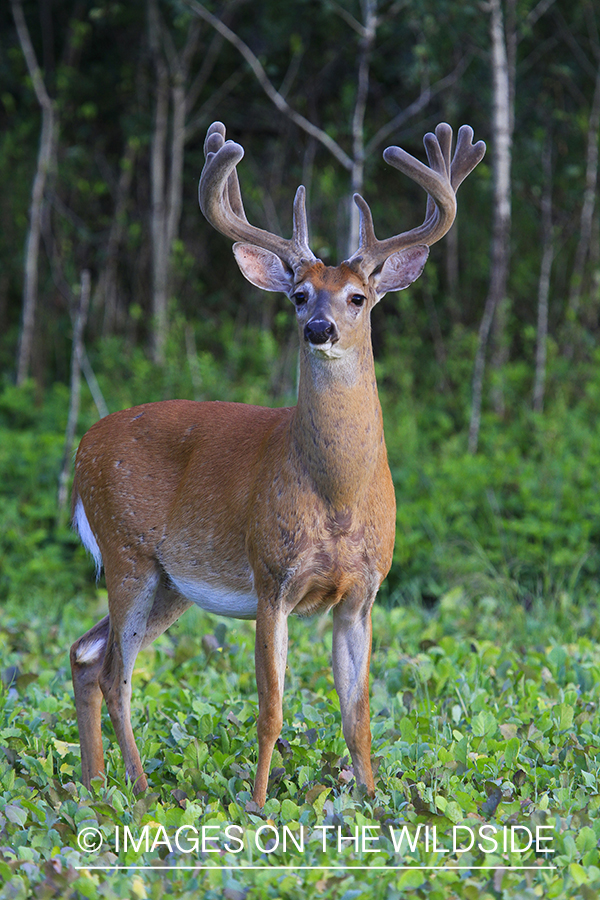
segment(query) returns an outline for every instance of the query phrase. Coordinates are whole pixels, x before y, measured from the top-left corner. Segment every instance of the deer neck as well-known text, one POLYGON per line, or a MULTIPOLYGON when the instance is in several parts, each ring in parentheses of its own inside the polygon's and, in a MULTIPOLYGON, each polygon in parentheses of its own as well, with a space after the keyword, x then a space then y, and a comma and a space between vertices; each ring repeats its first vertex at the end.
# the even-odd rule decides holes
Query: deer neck
POLYGON ((329 359, 318 355, 305 344, 301 346, 298 400, 292 426, 292 447, 298 463, 309 475, 318 492, 333 508, 340 509, 355 504, 372 480, 381 457, 385 452, 381 408, 378 396, 370 337, 367 346, 350 348, 341 359, 329 359))

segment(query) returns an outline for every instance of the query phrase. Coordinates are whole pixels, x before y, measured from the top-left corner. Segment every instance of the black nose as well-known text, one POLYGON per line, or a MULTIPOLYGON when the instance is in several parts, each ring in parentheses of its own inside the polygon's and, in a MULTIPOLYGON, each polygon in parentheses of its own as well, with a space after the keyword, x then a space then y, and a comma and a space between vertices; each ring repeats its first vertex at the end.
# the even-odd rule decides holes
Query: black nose
POLYGON ((332 321, 323 319, 315 319, 307 323, 304 330, 304 336, 306 340, 313 344, 323 344, 330 341, 334 342, 338 340, 337 330, 335 325, 332 321))

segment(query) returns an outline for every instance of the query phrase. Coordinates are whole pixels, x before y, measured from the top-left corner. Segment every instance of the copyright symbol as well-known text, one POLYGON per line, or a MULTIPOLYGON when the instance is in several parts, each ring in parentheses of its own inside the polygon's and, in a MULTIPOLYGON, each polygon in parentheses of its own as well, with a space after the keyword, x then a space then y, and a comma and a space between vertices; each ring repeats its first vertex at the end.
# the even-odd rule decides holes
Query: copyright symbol
POLYGON ((92 827, 86 827, 79 832, 77 836, 77 842, 80 849, 85 852, 98 852, 101 848, 103 841, 103 837, 101 832, 98 828, 92 827))

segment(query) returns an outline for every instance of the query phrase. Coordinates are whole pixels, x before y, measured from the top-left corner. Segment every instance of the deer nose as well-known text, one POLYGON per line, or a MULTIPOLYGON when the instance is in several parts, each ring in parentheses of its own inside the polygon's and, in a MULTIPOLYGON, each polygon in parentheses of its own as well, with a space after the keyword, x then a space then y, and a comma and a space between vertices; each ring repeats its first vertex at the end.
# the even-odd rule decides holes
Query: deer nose
POLYGON ((338 335, 335 323, 326 319, 315 319, 308 322, 304 329, 304 338, 309 342, 316 345, 323 344, 331 341, 332 343, 338 340, 338 335))

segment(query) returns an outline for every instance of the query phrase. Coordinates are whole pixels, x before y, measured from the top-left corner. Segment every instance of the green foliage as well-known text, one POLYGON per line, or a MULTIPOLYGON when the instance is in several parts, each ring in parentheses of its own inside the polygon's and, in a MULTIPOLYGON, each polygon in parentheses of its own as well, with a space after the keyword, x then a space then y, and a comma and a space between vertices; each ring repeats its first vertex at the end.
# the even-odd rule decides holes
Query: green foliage
POLYGON ((166 346, 164 367, 157 367, 143 348, 118 337, 108 338, 99 346, 94 361, 102 391, 111 411, 141 403, 172 398, 186 398, 200 400, 223 400, 252 403, 256 405, 292 404, 296 401, 292 384, 295 379, 295 346, 292 354, 283 353, 276 333, 250 325, 239 324, 226 315, 189 322, 174 308, 166 346))
POLYGON ((291 620, 284 728, 276 749, 267 804, 261 813, 250 800, 256 754, 256 702, 252 656, 254 632, 252 623, 219 624, 208 641, 215 619, 191 612, 138 658, 133 699, 134 728, 150 783, 149 793, 136 799, 124 779, 122 762, 106 715, 103 724, 108 780, 87 792, 79 782, 79 750, 65 648, 92 619, 83 620, 80 601, 63 605, 59 621, 50 629, 46 618, 31 617, 26 624, 4 616, 0 628, 0 646, 8 685, 0 696, 0 824, 3 834, 0 869, 10 897, 155 896, 164 891, 180 897, 205 896, 296 897, 318 890, 320 896, 339 897, 341 886, 350 897, 431 897, 450 900, 505 896, 590 898, 600 888, 598 759, 600 655, 588 638, 573 638, 581 626, 574 608, 565 609, 562 622, 538 619, 536 641, 531 641, 521 619, 498 618, 494 634, 480 604, 459 591, 445 597, 433 613, 413 605, 391 610, 375 607, 372 670, 373 753, 378 765, 376 798, 371 802, 355 794, 329 659, 331 620, 291 620), (532 847, 516 853, 491 844, 488 837, 516 826, 517 847, 526 847, 526 829, 543 828, 549 857, 532 847), (91 827, 103 845, 93 853, 81 842, 91 827), (300 852, 289 838, 283 849, 284 825, 304 846, 300 852), (209 839, 195 847, 192 839, 204 829, 209 839), (118 873, 113 866, 148 866, 118 873), (464 869, 426 868, 456 863, 464 869), (351 840, 357 828, 366 845, 351 840), (494 872, 479 866, 503 866, 494 872), (152 867, 172 866, 168 873, 152 867))
POLYGON ((50 621, 56 614, 56 605, 66 601, 88 581, 87 566, 76 537, 66 528, 57 524, 57 503, 58 477, 63 451, 68 395, 60 384, 40 403, 32 382, 20 389, 7 384, 0 394, 0 556, 0 590, 7 606, 15 608, 50 609, 50 621))
POLYGON ((427 451, 427 427, 414 412, 396 420, 395 436, 400 439, 405 430, 414 443, 408 452, 400 440, 390 442, 390 456, 398 497, 398 529, 395 563, 405 576, 422 577, 424 573, 442 585, 460 577, 470 582, 472 588, 479 591, 487 576, 502 577, 514 584, 515 598, 541 594, 548 597, 565 588, 595 593, 600 575, 598 548, 600 508, 596 486, 600 446, 585 410, 559 410, 547 418, 525 414, 522 422, 508 429, 490 423, 486 428, 486 448, 476 457, 465 452, 463 435, 447 437, 436 449, 427 451))

